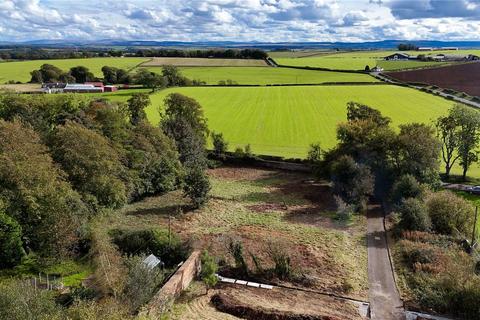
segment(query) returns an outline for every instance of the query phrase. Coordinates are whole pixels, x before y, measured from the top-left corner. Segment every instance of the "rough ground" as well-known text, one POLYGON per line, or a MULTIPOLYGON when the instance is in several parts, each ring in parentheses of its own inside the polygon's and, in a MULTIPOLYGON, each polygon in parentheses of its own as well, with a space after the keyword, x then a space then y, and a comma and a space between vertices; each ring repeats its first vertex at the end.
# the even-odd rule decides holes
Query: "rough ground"
POLYGON ((333 319, 352 320, 362 319, 358 312, 358 308, 353 304, 328 297, 311 293, 306 293, 293 290, 281 289, 267 290, 235 285, 221 285, 215 290, 211 290, 206 296, 203 286, 197 282, 193 284, 192 288, 178 299, 174 314, 171 318, 177 320, 210 319, 227 320, 239 318, 223 312, 217 311, 210 301, 212 296, 219 294, 233 306, 242 306, 274 313, 278 314, 305 315, 329 317, 333 319))

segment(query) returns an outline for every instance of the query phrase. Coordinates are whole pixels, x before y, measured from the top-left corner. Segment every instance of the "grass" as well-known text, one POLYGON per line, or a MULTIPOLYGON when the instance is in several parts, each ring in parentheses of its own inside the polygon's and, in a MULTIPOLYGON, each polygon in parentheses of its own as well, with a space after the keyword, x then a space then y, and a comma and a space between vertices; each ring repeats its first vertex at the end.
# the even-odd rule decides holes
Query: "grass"
POLYGON ((386 70, 392 70, 411 69, 415 69, 429 67, 433 67, 444 66, 452 63, 445 62, 441 62, 427 61, 426 62, 420 61, 388 61, 382 60, 377 62, 378 65, 386 70))
POLYGON ((444 114, 453 102, 411 89, 395 86, 366 86, 331 86, 263 87, 246 88, 242 87, 172 88, 157 93, 151 96, 152 104, 146 111, 151 122, 155 124, 159 122, 159 111, 164 99, 169 93, 178 92, 196 99, 203 107, 210 129, 217 132, 222 132, 233 150, 238 146, 250 144, 254 153, 292 157, 305 157, 310 144, 319 141, 323 148, 332 148, 336 143, 336 127, 338 123, 346 120, 346 103, 350 101, 361 102, 379 110, 385 115, 391 117, 395 126, 403 123, 416 122, 430 123, 440 115, 444 114))
POLYGON ((85 58, 81 59, 67 59, 45 60, 18 61, 16 62, 6 62, 0 63, 0 83, 4 83, 11 80, 23 82, 28 82, 31 78, 30 72, 34 70, 39 69, 42 64, 51 64, 56 66, 65 71, 68 71, 71 67, 80 66, 85 66, 98 77, 102 76, 101 68, 106 65, 129 70, 136 67, 139 64, 150 59, 148 58, 85 58))
POLYGON ((223 67, 227 66, 238 67, 266 67, 267 63, 263 60, 257 59, 224 59, 216 58, 212 59, 208 58, 188 58, 166 57, 159 58, 155 58, 142 64, 142 66, 149 67, 159 67, 164 65, 187 66, 198 66, 223 67))
MULTIPOLYGON (((256 84, 260 85, 275 84, 300 84, 332 82, 377 82, 377 80, 369 75, 347 73, 294 69, 287 68, 255 67, 182 67, 181 71, 187 78, 201 80, 205 81, 209 84, 217 84, 221 80, 225 80, 230 79, 235 81, 239 84, 256 84)), ((158 71, 158 68, 148 68, 152 71, 158 71)))
MULTIPOLYGON (((383 61, 383 57, 399 51, 358 51, 356 52, 332 53, 333 54, 299 57, 282 57, 274 58, 275 61, 281 65, 296 66, 307 66, 333 69, 352 70, 363 70, 367 64, 371 68, 378 64, 382 66, 387 70, 395 70, 407 68, 422 67, 434 65, 440 65, 445 63, 410 61, 383 61)), ((463 54, 473 54, 480 55, 480 50, 459 50, 457 51, 442 51, 424 52, 412 51, 404 52, 413 55, 423 54, 428 55, 436 55, 441 53, 458 55, 463 54)))
MULTIPOLYGON (((366 220, 364 216, 355 216, 351 225, 346 226, 333 219, 331 212, 323 208, 323 203, 312 202, 304 197, 312 192, 310 186, 304 185, 305 175, 267 170, 242 168, 220 168, 209 171, 212 184, 211 199, 206 206, 193 212, 186 211, 182 214, 175 214, 177 205, 185 206, 187 202, 180 192, 173 192, 160 196, 145 199, 141 202, 132 204, 114 215, 110 216, 103 221, 103 232, 120 226, 137 229, 168 225, 168 212, 172 213, 172 229, 186 239, 191 239, 197 248, 208 248, 211 253, 219 258, 223 257, 229 261, 230 257, 227 253, 225 244, 229 235, 243 241, 247 261, 250 265, 249 252, 255 253, 262 261, 265 267, 270 267, 271 263, 265 251, 266 245, 272 241, 280 241, 286 244, 292 259, 292 264, 296 270, 309 273, 318 281, 315 285, 327 290, 337 290, 343 281, 348 281, 353 287, 352 296, 364 298, 368 288, 365 238, 366 220), (257 211, 253 206, 271 205, 266 210, 257 211)), ((327 199, 332 195, 326 193, 321 199, 327 199)))
MULTIPOLYGON (((392 118, 394 126, 405 123, 416 122, 432 123, 437 117, 447 112, 453 103, 447 100, 411 89, 395 86, 355 86, 317 86, 279 87, 207 87, 173 88, 161 91, 151 95, 152 105, 145 110, 151 122, 157 124, 160 118, 159 111, 166 95, 175 91, 197 99, 204 109, 210 129, 217 132, 222 132, 229 143, 230 150, 250 144, 254 153, 259 154, 304 158, 311 143, 320 142, 323 148, 327 149, 336 145, 336 124, 346 120, 346 103, 350 101, 359 101, 379 110, 384 114, 392 118)), ((121 90, 114 93, 96 94, 92 95, 125 102, 132 92, 139 92, 143 90, 121 90)), ((478 164, 473 164, 468 173, 469 178, 480 178, 480 168, 478 164)), ((461 168, 457 165, 452 170, 452 175, 461 174, 461 168)))

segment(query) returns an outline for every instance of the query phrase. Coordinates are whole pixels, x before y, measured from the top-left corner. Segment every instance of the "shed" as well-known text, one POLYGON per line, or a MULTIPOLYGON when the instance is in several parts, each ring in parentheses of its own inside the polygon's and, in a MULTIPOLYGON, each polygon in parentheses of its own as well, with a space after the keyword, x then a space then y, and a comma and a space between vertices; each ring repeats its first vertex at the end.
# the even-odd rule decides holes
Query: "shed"
POLYGON ((104 87, 104 92, 114 92, 118 90, 119 89, 115 86, 109 85, 105 86, 104 87))

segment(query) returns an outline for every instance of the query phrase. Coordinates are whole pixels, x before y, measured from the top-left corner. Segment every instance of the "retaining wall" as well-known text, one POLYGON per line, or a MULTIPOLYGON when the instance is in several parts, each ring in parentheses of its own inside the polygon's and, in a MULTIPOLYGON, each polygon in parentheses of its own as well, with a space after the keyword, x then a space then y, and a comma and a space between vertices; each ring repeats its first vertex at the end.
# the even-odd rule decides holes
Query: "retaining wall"
POLYGON ((171 306, 176 298, 180 295, 182 291, 186 289, 194 278, 199 275, 201 268, 201 256, 200 251, 194 251, 190 256, 157 293, 141 313, 142 314, 152 316, 157 316, 167 311, 171 306))

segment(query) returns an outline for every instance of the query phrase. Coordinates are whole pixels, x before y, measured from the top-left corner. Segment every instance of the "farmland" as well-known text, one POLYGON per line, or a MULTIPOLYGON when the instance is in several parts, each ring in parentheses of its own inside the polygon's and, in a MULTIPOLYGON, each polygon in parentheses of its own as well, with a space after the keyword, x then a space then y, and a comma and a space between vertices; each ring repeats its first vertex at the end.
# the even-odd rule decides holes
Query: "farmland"
POLYGON ((154 67, 166 65, 185 66, 221 67, 225 66, 248 67, 263 67, 268 66, 264 60, 254 59, 227 59, 211 58, 213 59, 205 58, 180 58, 162 57, 160 58, 154 58, 142 64, 142 67, 154 67))
POLYGON ((361 85, 363 86, 319 86, 238 88, 234 87, 222 88, 202 88, 196 87, 167 89, 151 96, 152 104, 147 110, 148 117, 154 124, 159 122, 158 110, 167 94, 174 92, 178 92, 194 98, 203 106, 210 128, 215 131, 222 132, 230 143, 230 149, 250 143, 254 153, 296 157, 304 157, 311 143, 320 141, 323 147, 330 148, 336 144, 336 124, 346 119, 346 102, 357 101, 372 106, 393 119, 394 125, 416 121, 429 122, 445 112, 452 103, 446 100, 403 87, 361 85))
POLYGON ((417 70, 387 73, 389 76, 404 82, 417 82, 424 83, 454 90, 476 96, 480 96, 480 62, 475 62, 473 63, 461 64, 444 67, 421 70, 417 70))
MULTIPOLYGON (((332 82, 378 82, 375 78, 365 74, 345 73, 309 70, 282 68, 262 67, 264 68, 254 67, 182 67, 181 71, 183 75, 192 80, 202 80, 209 84, 216 84, 220 81, 229 79, 235 81, 239 84, 257 85, 278 84, 300 84, 332 82)), ((148 68, 152 71, 159 71, 159 68, 148 68)))
POLYGON ((148 58, 89 58, 87 59, 69 59, 47 60, 36 60, 12 62, 6 62, 0 63, 0 83, 4 83, 11 80, 15 81, 26 82, 30 81, 31 77, 30 72, 36 69, 39 69, 42 64, 52 64, 63 70, 68 71, 71 67, 80 66, 84 66, 88 68, 93 72, 95 76, 101 77, 102 75, 101 68, 106 65, 129 70, 134 68, 141 63, 148 60, 148 58))
MULTIPOLYGON (((398 51, 358 51, 354 52, 335 53, 301 57, 284 57, 274 58, 277 63, 281 65, 294 66, 306 66, 332 69, 353 70, 364 70, 366 64, 371 68, 377 65, 381 66, 386 70, 396 70, 410 68, 440 65, 445 63, 416 61, 383 61, 384 57, 398 51)), ((449 54, 453 54, 457 55, 464 54, 479 54, 480 50, 460 50, 456 51, 408 51, 404 53, 413 55, 426 54, 424 55, 449 54)))

